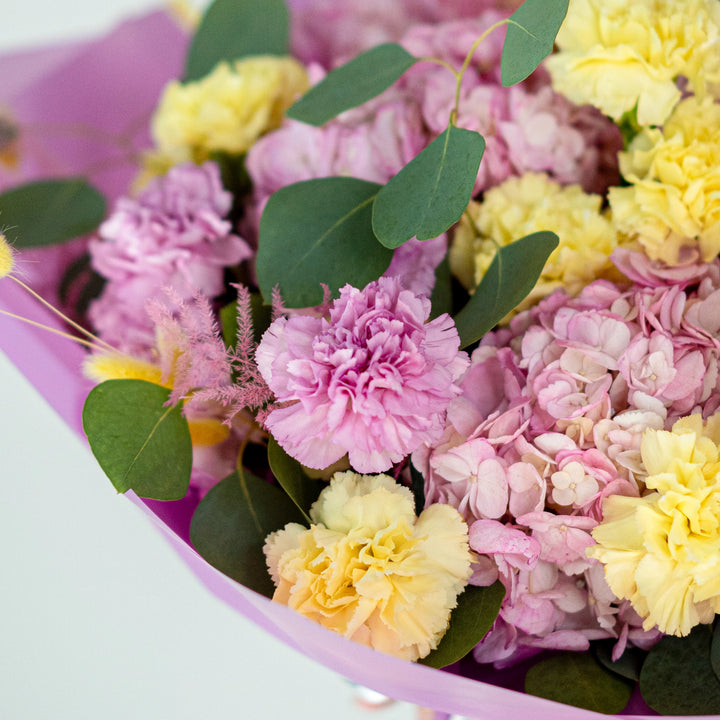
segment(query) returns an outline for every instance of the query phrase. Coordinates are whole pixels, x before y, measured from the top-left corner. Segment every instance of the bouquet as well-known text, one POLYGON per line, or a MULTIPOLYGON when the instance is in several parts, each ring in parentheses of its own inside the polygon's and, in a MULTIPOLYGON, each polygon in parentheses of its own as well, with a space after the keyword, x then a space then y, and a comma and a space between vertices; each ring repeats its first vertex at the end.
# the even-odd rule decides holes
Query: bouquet
POLYGON ((408 0, 358 5, 350 0, 215 0, 187 33, 159 15, 134 38, 148 54, 143 81, 109 83, 85 56, 65 70, 100 78, 81 107, 70 106, 49 81, 40 109, 9 91, 1 123, 0 270, 3 313, 35 324, 3 347, 49 395, 70 423, 82 430, 112 485, 164 521, 187 562, 216 593, 284 641, 378 691, 436 709, 476 717, 511 711, 555 718, 569 704, 573 714, 720 715, 720 499, 719 260, 717 157, 720 140, 720 8, 714 0, 524 0, 408 0), (62 382, 47 383, 32 357, 55 353, 62 382), (46 114, 82 132, 32 134, 46 114))

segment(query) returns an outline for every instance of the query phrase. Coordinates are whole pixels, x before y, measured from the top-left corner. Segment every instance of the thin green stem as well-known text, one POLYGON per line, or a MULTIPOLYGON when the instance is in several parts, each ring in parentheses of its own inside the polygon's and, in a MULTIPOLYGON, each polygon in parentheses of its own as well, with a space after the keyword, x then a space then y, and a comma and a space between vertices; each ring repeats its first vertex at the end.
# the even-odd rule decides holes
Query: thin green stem
POLYGON ((456 85, 455 102, 453 111, 451 115, 451 123, 453 125, 458 113, 461 87, 463 78, 472 60, 474 54, 478 47, 489 34, 496 29, 511 22, 510 18, 506 18, 492 25, 475 41, 467 55, 459 72, 456 76, 457 80, 456 85))
POLYGON ((457 80, 459 73, 451 64, 445 61, 440 58, 436 58, 431 56, 424 56, 419 58, 419 61, 432 63, 440 66, 450 71, 457 80))

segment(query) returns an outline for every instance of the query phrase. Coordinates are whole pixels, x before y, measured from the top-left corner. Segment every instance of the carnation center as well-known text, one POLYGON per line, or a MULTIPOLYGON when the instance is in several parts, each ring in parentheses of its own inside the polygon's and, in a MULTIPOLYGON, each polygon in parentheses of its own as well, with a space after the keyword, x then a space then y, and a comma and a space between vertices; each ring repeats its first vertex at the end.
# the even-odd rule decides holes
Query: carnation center
POLYGON ((395 590, 394 575, 399 572, 404 576, 407 572, 407 567, 402 571, 403 565, 413 552, 418 541, 413 535, 412 527, 404 521, 399 521, 390 527, 382 529, 369 538, 362 530, 351 533, 339 543, 332 559, 322 553, 310 567, 318 572, 312 583, 315 600, 328 611, 340 610, 348 604, 363 597, 379 601, 389 598, 395 590))
POLYGON ((313 344, 314 359, 326 370, 327 395, 333 400, 344 394, 351 404, 363 403, 363 411, 382 416, 382 396, 386 393, 401 393, 403 389, 403 378, 421 374, 425 367, 425 361, 419 353, 415 337, 418 332, 422 335, 422 328, 416 328, 382 310, 374 310, 357 319, 354 327, 334 327, 319 335, 313 344))

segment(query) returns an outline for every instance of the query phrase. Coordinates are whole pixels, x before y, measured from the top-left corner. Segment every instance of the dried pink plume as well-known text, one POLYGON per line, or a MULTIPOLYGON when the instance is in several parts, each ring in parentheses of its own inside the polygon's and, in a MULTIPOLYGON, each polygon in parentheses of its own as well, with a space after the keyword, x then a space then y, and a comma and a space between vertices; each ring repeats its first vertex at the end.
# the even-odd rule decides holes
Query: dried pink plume
POLYGON ((259 369, 280 405, 267 415, 266 426, 285 450, 306 466, 323 469, 348 453, 351 465, 361 473, 383 472, 425 443, 437 439, 443 430, 447 405, 460 392, 456 382, 469 363, 466 354, 459 351, 459 338, 451 318, 445 314, 428 323, 430 301, 403 289, 397 278, 381 278, 360 290, 346 285, 330 309, 329 319, 306 316, 276 319, 262 338, 256 356, 259 369))

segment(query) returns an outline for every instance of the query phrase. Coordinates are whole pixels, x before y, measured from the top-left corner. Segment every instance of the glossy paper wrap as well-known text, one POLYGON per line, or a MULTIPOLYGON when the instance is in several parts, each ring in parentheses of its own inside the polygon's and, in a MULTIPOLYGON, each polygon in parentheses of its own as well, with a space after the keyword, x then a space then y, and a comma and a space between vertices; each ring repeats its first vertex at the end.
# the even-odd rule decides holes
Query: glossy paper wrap
MULTIPOLYGON (((519 670, 497 672, 469 664, 469 672, 486 682, 401 661, 351 642, 225 577, 205 562, 188 543, 189 523, 196 501, 193 497, 172 503, 144 502, 128 491, 127 498, 145 510, 147 516, 164 535, 199 579, 219 598, 282 641, 355 682, 397 699, 437 710, 437 720, 452 714, 483 720, 527 717, 536 720, 577 720, 608 717, 523 694, 519 670)), ((158 13, 125 24, 101 42, 59 47, 0 58, 3 85, 0 89, 0 103, 14 113, 19 121, 34 122, 64 113, 67 123, 75 121, 117 131, 118 114, 127 119, 130 111, 147 120, 163 83, 180 74, 186 37, 167 16, 158 13), (124 85, 121 91, 105 82, 93 82, 99 72, 115 74, 124 85), (82 87, 82 101, 71 111, 66 100, 82 87)), ((4 316, 0 316, 0 347, 67 423, 82 436, 81 415, 83 402, 92 385, 80 375, 84 350, 64 339, 4 316)), ((11 174, 0 168, 0 188, 44 176, 62 176, 80 172, 88 163, 87 151, 72 139, 54 139, 47 153, 11 174)), ((54 317, 11 282, 0 283, 0 308, 55 327, 61 327, 54 317)), ((126 190, 135 170, 120 160, 114 168, 92 179, 111 199, 126 190)), ((32 284, 51 288, 64 258, 62 249, 41 251, 54 261, 34 264, 32 284)), ((656 716, 635 696, 625 717, 647 718, 656 716)))

